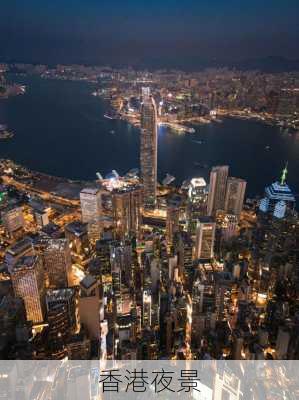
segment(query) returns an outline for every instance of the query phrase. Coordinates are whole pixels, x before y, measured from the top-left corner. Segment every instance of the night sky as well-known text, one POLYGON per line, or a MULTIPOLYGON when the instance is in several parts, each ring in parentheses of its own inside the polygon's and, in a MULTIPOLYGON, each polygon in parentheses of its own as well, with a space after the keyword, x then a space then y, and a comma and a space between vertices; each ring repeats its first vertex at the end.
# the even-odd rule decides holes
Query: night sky
POLYGON ((194 68, 199 66, 229 64, 247 60, 274 56, 284 57, 293 59, 298 58, 299 24, 299 0, 147 0, 2 0, 0 11, 0 58, 9 61, 18 61, 52 63, 77 63, 144 66, 149 67, 187 67, 194 68))

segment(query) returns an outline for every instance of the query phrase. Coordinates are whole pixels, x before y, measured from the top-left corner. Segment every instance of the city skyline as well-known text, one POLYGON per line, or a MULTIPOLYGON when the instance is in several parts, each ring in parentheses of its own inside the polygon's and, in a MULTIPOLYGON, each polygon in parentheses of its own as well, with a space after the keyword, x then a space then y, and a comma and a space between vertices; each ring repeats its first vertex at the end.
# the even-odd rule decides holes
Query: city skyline
MULTIPOLYGON (((87 376, 91 399, 100 398, 100 389, 118 392, 121 381, 113 374, 123 362, 147 360, 185 362, 187 369, 181 371, 181 389, 198 399, 193 390, 200 383, 207 400, 224 398, 256 400, 256 388, 249 390, 226 365, 233 361, 262 361, 261 379, 271 374, 266 361, 299 360, 299 221, 298 206, 299 184, 299 61, 297 68, 298 5, 292 0, 287 4, 277 1, 226 2, 221 0, 146 2, 113 0, 109 2, 54 0, 46 4, 33 0, 21 2, 4 2, 0 38, 1 53, 0 80, 0 360, 58 360, 63 371, 41 372, 27 397, 20 365, 14 372, 19 382, 15 385, 5 366, 0 376, 0 397, 9 398, 11 393, 24 393, 24 398, 48 397, 53 400, 65 392, 68 381, 87 376), (204 385, 198 375, 199 361, 213 361, 215 379, 204 385), (92 360, 108 368, 103 380, 99 380, 101 370, 93 368, 93 378, 83 366, 82 360, 92 360), (78 367, 73 370, 67 360, 76 360, 78 367), (65 378, 65 384, 56 385, 59 376, 65 378), (224 360, 222 371, 216 360, 224 360), (4 42, 9 33, 12 41, 4 42)), ((139 377, 135 368, 135 378, 126 385, 144 393, 148 384, 153 394, 157 393, 157 381, 147 382, 143 368, 139 377)), ((281 389, 290 381, 285 368, 280 364, 275 380, 281 389)), ((159 384, 170 385, 169 371, 163 370, 159 384)), ((241 365, 239 373, 246 375, 241 365)))

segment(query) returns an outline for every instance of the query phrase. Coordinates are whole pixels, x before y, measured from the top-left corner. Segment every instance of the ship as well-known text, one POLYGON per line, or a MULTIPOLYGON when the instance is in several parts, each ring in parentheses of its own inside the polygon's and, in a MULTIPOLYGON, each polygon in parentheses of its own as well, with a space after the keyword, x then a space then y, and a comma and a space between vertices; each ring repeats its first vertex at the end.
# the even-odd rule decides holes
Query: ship
POLYGON ((104 114, 104 116, 105 118, 113 120, 116 119, 115 117, 109 114, 104 114))
POLYGON ((3 140, 5 139, 9 139, 13 137, 14 136, 13 132, 12 132, 8 130, 6 125, 1 124, 0 127, 0 140, 3 139, 3 140))
POLYGON ((164 186, 165 185, 168 185, 173 182, 176 178, 173 176, 167 173, 165 178, 164 178, 162 182, 164 186))
POLYGON ((202 140, 193 140, 191 141, 197 144, 201 144, 199 145, 203 144, 203 141, 202 140))
POLYGON ((194 164, 195 166, 200 168, 203 169, 207 169, 209 166, 207 164, 203 164, 199 162, 194 162, 194 164))

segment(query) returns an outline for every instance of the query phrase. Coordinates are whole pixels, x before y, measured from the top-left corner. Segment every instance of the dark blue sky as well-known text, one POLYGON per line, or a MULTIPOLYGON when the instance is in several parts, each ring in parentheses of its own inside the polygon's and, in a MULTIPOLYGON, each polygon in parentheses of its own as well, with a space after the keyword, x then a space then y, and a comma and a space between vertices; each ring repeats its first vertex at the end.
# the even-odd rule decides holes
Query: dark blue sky
POLYGON ((298 57, 299 21, 299 0, 159 0, 27 0, 2 0, 0 11, 1 18, 0 31, 0 57, 27 61, 53 63, 68 63, 77 62, 109 64, 130 64, 144 66, 195 66, 207 63, 230 63, 253 58, 261 58, 269 56, 298 57))

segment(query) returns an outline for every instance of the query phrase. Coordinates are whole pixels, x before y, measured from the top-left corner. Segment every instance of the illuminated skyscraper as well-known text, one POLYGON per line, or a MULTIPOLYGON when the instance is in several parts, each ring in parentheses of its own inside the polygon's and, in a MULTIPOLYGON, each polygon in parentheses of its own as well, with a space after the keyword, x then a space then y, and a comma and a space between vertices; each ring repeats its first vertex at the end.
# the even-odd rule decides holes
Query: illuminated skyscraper
POLYGON ((173 196, 167 200, 167 208, 166 229, 166 236, 167 242, 170 246, 173 242, 173 238, 175 233, 179 231, 180 227, 179 225, 180 213, 181 200, 182 200, 180 196, 173 196))
POLYGON ((71 257, 69 245, 67 239, 53 239, 48 241, 47 245, 44 252, 44 258, 45 268, 47 272, 49 280, 49 283, 52 288, 61 288, 68 287, 71 283, 71 270, 72 266, 71 261, 71 257))
POLYGON ((216 224, 212 218, 207 217, 203 217, 198 220, 196 236, 196 240, 195 259, 208 259, 213 258, 214 254, 214 250, 215 234, 216 224))
POLYGON ((239 220, 243 208, 243 204, 245 195, 246 185, 246 181, 244 180, 232 177, 229 177, 227 181, 226 197, 225 202, 225 210, 230 214, 236 215, 239 220))
POLYGON ((115 190, 112 195, 113 215, 113 219, 115 224, 115 228, 118 238, 123 239, 131 235, 137 237, 140 230, 141 221, 141 217, 142 197, 141 187, 137 186, 137 187, 126 188, 122 190, 115 190))
POLYGON ((5 228, 11 237, 15 236, 16 235, 18 231, 22 230, 22 227, 23 229, 25 224, 22 207, 15 207, 17 208, 12 208, 4 213, 2 213, 3 215, 3 221, 5 228))
POLYGON ((210 182, 208 200, 208 215, 212 215, 215 216, 218 210, 224 210, 225 206, 226 187, 229 167, 227 166, 217 166, 212 168, 210 175, 210 182))
POLYGON ((150 88, 142 88, 142 95, 141 118, 140 162, 141 168, 141 178, 144 188, 144 206, 150 208, 155 207, 156 201, 157 170, 157 113, 155 101, 150 94, 150 88))
POLYGON ((37 324, 43 322, 44 318, 45 302, 45 288, 43 264, 42 260, 40 256, 22 256, 13 267, 11 272, 11 276, 15 297, 19 297, 23 299, 25 305, 27 320, 33 322, 33 324, 37 324))
POLYGON ((90 240, 94 242, 100 238, 101 228, 100 219, 102 211, 102 193, 100 189, 96 188, 85 188, 80 193, 80 198, 82 215, 82 219, 83 223, 88 223, 88 232, 90 240))
POLYGON ((207 203, 208 193, 206 181, 201 177, 199 178, 193 178, 190 183, 189 187, 188 196, 188 210, 187 208, 188 214, 188 231, 194 235, 198 218, 207 215, 207 203))
POLYGON ((259 208, 261 212, 272 214, 276 218, 280 219, 284 218, 287 212, 292 212, 295 207, 295 198, 292 192, 286 182, 287 171, 287 164, 283 171, 280 181, 275 182, 269 186, 265 188, 265 197, 261 200, 259 208))
POLYGON ((132 247, 130 241, 120 242, 121 241, 116 241, 111 243, 110 252, 110 258, 111 268, 112 280, 114 291, 120 293, 121 291, 121 284, 125 283, 129 286, 132 279, 132 247))

